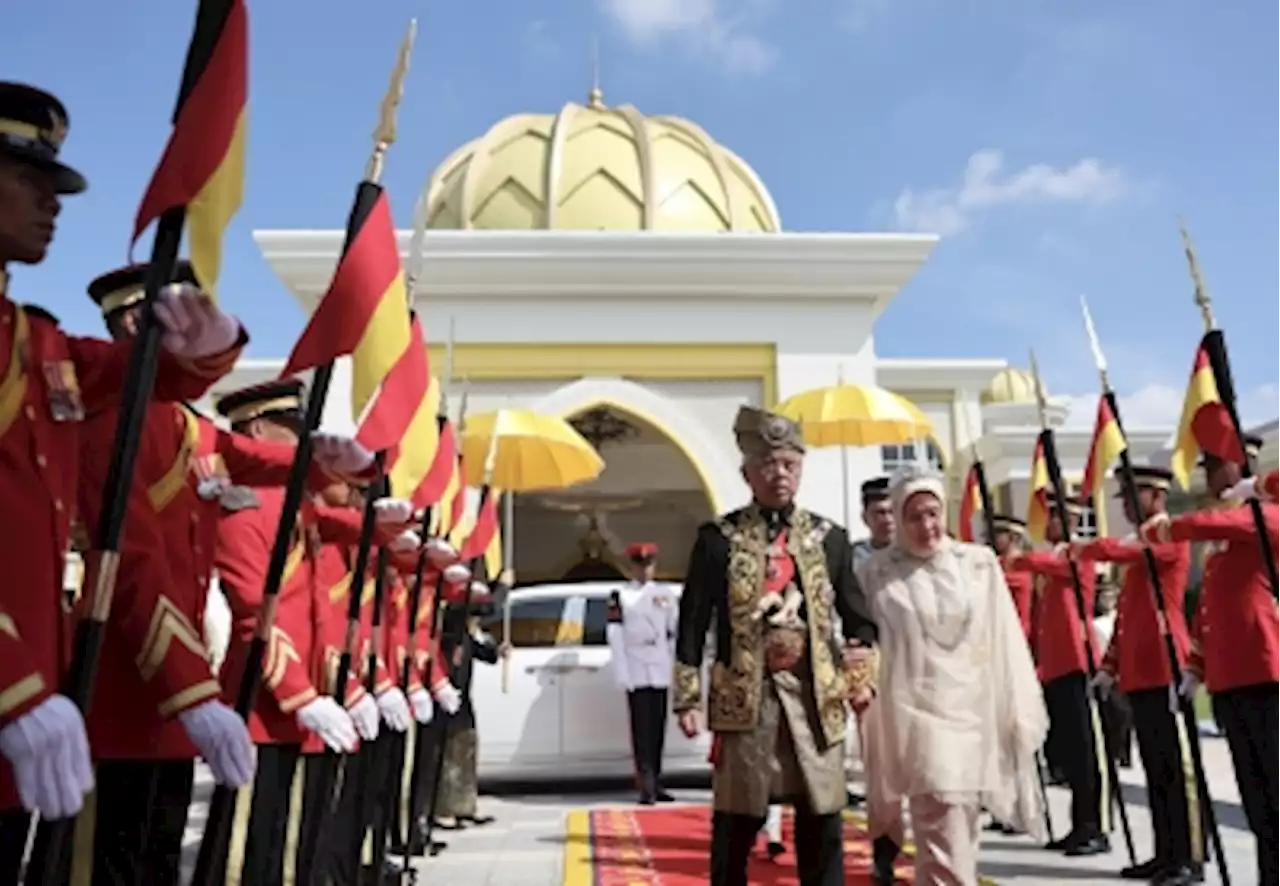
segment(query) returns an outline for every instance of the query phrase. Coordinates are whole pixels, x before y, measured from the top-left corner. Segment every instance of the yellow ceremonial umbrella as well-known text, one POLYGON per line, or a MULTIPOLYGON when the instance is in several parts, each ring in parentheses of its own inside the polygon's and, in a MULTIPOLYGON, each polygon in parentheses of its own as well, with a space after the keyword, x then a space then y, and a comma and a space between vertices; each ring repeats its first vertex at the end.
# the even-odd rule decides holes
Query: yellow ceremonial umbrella
POLYGON ((510 493, 563 488, 592 480, 603 470, 604 462, 590 443, 562 418, 544 415, 521 409, 501 409, 494 412, 467 417, 461 443, 468 485, 479 486, 486 483, 510 493))
POLYGON ((933 437, 934 431, 931 421, 915 404, 892 392, 875 386, 839 383, 833 386, 804 391, 785 400, 774 411, 801 424, 805 443, 814 447, 840 446, 841 461, 843 518, 846 528, 850 521, 848 448, 903 443, 933 437))
POLYGON ((839 446, 868 446, 901 443, 933 437, 933 424, 917 406, 899 395, 879 387, 857 384, 838 384, 833 386, 809 390, 790 397, 778 406, 774 411, 802 424, 805 442, 814 447, 839 446))

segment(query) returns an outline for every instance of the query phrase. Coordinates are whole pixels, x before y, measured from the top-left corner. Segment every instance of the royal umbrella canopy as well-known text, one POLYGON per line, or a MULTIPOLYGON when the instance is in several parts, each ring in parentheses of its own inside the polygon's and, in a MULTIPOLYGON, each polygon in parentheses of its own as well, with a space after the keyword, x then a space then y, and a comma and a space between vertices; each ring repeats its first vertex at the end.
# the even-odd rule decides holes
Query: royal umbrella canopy
POLYGON ((841 446, 858 447, 901 443, 930 438, 935 434, 932 423, 916 405, 894 393, 878 387, 856 384, 840 384, 804 391, 789 398, 780 404, 775 411, 801 424, 806 444, 815 447, 841 446))
POLYGON ((497 411, 468 417, 461 443, 468 485, 477 486, 488 484, 504 491, 520 493, 538 490, 561 489, 595 479, 603 469, 605 463, 591 444, 563 419, 520 409, 501 409, 497 411))

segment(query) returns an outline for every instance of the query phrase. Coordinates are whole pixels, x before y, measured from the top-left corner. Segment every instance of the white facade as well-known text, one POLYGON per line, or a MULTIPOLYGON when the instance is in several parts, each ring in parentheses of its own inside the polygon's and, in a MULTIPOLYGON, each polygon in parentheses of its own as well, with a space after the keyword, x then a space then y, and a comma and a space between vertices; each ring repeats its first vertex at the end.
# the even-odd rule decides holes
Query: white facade
MULTIPOLYGON (((876 358, 873 324, 927 259, 938 238, 925 235, 491 231, 430 231, 415 303, 432 346, 433 372, 446 373, 443 344, 453 330, 451 402, 456 411, 463 387, 472 413, 513 405, 569 417, 602 404, 646 427, 640 439, 605 451, 606 471, 588 490, 593 494, 663 500, 664 508, 637 508, 610 516, 603 528, 613 545, 662 538, 664 572, 678 573, 697 521, 747 502, 730 426, 740 404, 768 406, 804 390, 844 382, 877 384, 911 399, 931 418, 952 491, 958 493, 975 442, 1002 508, 1018 515, 1026 511, 1026 485, 1039 418, 1035 403, 991 402, 991 382, 1008 367, 1005 361, 876 358)), ((309 312, 327 287, 341 247, 341 231, 260 231, 254 235, 269 264, 309 312)), ((862 532, 858 503, 860 483, 883 471, 878 448, 848 450, 846 468, 837 450, 811 451, 801 495, 803 505, 840 520, 848 510, 855 536, 862 532)), ((565 531, 582 536, 586 519, 562 502, 529 522, 517 517, 516 566, 549 579, 575 548, 565 531)), ((353 431, 346 366, 338 365, 323 424, 335 433, 353 431)), ((1066 476, 1081 475, 1091 429, 1060 429, 1057 443, 1066 476)), ((214 389, 216 394, 277 375, 282 360, 246 360, 214 389)), ((1143 462, 1162 448, 1171 431, 1129 430, 1134 461, 1143 462)), ((1050 422, 1058 425, 1067 414, 1064 402, 1051 401, 1050 422)), ((410 233, 401 232, 401 251, 407 261, 410 233)))

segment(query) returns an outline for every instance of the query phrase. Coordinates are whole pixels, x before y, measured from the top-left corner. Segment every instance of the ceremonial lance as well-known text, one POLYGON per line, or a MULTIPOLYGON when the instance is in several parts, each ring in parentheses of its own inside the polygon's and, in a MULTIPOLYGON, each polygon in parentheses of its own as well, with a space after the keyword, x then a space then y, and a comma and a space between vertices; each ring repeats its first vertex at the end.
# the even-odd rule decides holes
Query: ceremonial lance
MULTIPOLYGON (((1150 547, 1144 544, 1144 561, 1151 583, 1159 627, 1167 657, 1171 679, 1169 690, 1170 711, 1176 716, 1179 711, 1183 714, 1181 724, 1191 756, 1204 824, 1211 840, 1222 883, 1230 886, 1231 881, 1205 773, 1194 706, 1189 699, 1178 699, 1177 686, 1181 670, 1175 645, 1170 631, 1167 605, 1156 559, 1150 547)), ((1108 367, 1085 297, 1081 296, 1081 307, 1084 323, 1099 376, 1103 396, 1120 433, 1124 437, 1123 423, 1116 396, 1109 382, 1108 367)), ((1122 493, 1139 526, 1144 518, 1126 436, 1126 443, 1119 456, 1122 493)))
MULTIPOLYGON (((1212 310, 1212 300, 1208 292, 1189 233, 1184 224, 1179 227, 1189 270, 1194 286, 1194 299, 1201 313, 1206 333, 1201 344, 1207 354, 1219 397, 1229 416, 1240 451, 1241 476, 1244 480, 1253 477, 1253 472, 1245 445, 1224 334, 1217 325, 1212 310)), ((1277 564, 1269 542, 1269 536, 1260 503, 1256 498, 1248 502, 1260 545, 1262 560, 1268 576, 1273 597, 1277 597, 1278 589, 1277 564)))
MULTIPOLYGON (((1070 572, 1081 633, 1080 640, 1085 653, 1088 675, 1087 698, 1092 728, 1101 732, 1106 760, 1101 762, 1110 786, 1110 796, 1119 812, 1122 830, 1131 864, 1136 864, 1136 855, 1126 806, 1122 796, 1112 737, 1103 709, 1098 703, 1092 683, 1098 670, 1090 638, 1092 615, 1086 608, 1077 564, 1069 553, 1066 558, 1070 572)), ((1071 543, 1064 480, 1056 449, 1055 435, 1048 421, 1047 400, 1034 351, 1030 351, 1030 365, 1042 430, 1039 438, 1053 494, 1053 511, 1061 524, 1064 541, 1071 543)))
MULTIPOLYGON (((317 366, 313 374, 304 420, 286 488, 281 517, 269 562, 263 601, 254 638, 236 698, 236 711, 247 720, 254 706, 261 679, 263 658, 273 627, 279 593, 305 487, 312 448, 312 434, 319 427, 333 372, 333 362, 317 366)), ((343 254, 350 248, 356 232, 352 227, 366 215, 381 193, 379 184, 387 151, 396 138, 396 109, 401 99, 416 30, 416 21, 411 21, 400 49, 389 87, 381 104, 378 124, 374 132, 374 149, 366 167, 364 179, 359 185, 347 227, 343 254)), ((236 793, 220 784, 214 791, 191 886, 213 886, 217 869, 222 867, 228 850, 236 793)))

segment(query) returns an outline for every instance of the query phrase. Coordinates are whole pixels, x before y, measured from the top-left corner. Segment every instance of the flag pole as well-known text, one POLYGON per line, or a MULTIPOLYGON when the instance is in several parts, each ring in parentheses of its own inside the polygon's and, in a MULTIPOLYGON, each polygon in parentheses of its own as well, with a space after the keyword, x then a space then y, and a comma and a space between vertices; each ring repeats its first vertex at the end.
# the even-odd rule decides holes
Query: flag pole
MULTIPOLYGON (((1240 418, 1224 333, 1217 324, 1212 309, 1212 300, 1202 274, 1195 249, 1185 224, 1180 224, 1180 232, 1189 270, 1194 286, 1194 299, 1201 313, 1206 333, 1203 341, 1220 399, 1228 414, 1241 451, 1241 477, 1246 480, 1254 476, 1245 444, 1245 437, 1240 418)), ((1277 564, 1269 542, 1269 535, 1260 502, 1255 497, 1248 502, 1260 545, 1262 560, 1269 580, 1272 597, 1276 597, 1280 586, 1277 575, 1277 564)))
MULTIPOLYGON (((1213 847, 1221 881, 1226 886, 1230 886, 1231 880, 1205 772, 1194 707, 1191 700, 1179 698, 1177 686, 1181 670, 1175 644, 1169 628, 1168 602, 1165 596, 1157 562, 1150 546, 1139 539, 1143 548, 1145 568, 1150 579, 1157 614, 1158 628, 1162 638, 1170 671, 1170 682, 1168 686, 1170 713, 1175 716, 1180 712, 1200 802, 1202 819, 1213 847)), ((1081 296, 1081 306, 1083 319, 1100 379, 1101 390, 1122 437, 1125 433, 1117 399, 1109 380, 1108 365, 1086 299, 1081 296)), ((1125 445, 1119 456, 1122 494, 1139 527, 1144 517, 1126 436, 1125 445)))
MULTIPOLYGON (((303 424, 287 483, 281 516, 271 554, 257 626, 236 697, 235 711, 247 720, 254 706, 261 679, 263 657, 274 623, 279 592, 305 488, 312 449, 312 434, 320 425, 333 373, 333 364, 331 360, 315 368, 312 379, 303 424)), ((350 248, 356 232, 355 226, 381 194, 379 184, 386 153, 396 138, 396 109, 401 99, 416 30, 416 20, 411 20, 379 112, 379 121, 374 133, 375 146, 366 168, 365 179, 360 183, 348 222, 343 253, 350 248)), ((219 784, 214 791, 192 881, 192 886, 214 886, 216 876, 225 865, 235 804, 235 791, 219 784)))
MULTIPOLYGON (((1123 799, 1111 732, 1105 713, 1097 698, 1093 683, 1098 669, 1090 637, 1092 618, 1086 609, 1077 562, 1068 554, 1066 558, 1069 568, 1087 668, 1086 692, 1091 724, 1101 732, 1105 759, 1102 763, 1110 786, 1110 794, 1119 813, 1123 834, 1131 864, 1136 864, 1136 855, 1126 806, 1123 799)), ((1066 503, 1065 484, 1057 454, 1055 436, 1048 419, 1047 399, 1034 352, 1030 351, 1030 365, 1041 427, 1039 438, 1051 486, 1053 512, 1060 522, 1064 539, 1068 544, 1072 541, 1066 503)))

